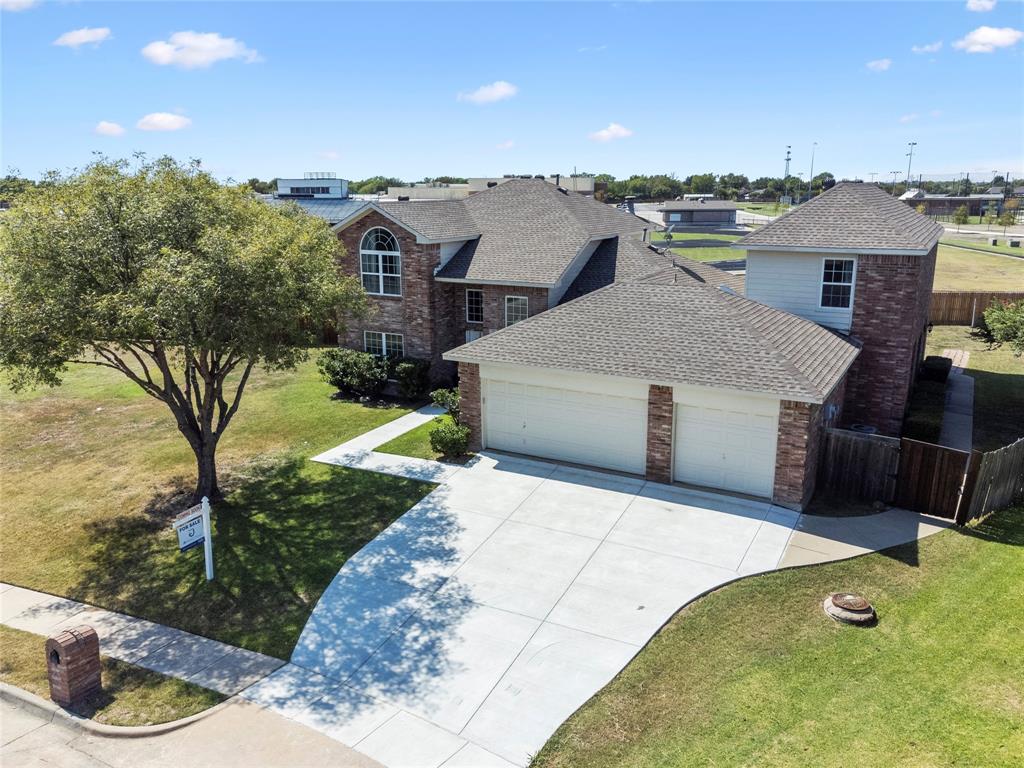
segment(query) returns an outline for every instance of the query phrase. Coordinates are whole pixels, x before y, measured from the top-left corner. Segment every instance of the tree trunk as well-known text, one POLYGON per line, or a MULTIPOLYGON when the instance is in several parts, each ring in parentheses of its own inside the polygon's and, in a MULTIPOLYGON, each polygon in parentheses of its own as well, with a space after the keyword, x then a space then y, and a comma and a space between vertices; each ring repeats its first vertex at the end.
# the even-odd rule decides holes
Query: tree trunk
POLYGON ((195 451, 198 469, 198 476, 196 489, 193 495, 192 504, 199 504, 204 496, 208 498, 211 503, 221 501, 223 497, 219 488, 217 474, 215 454, 217 441, 204 441, 195 451))

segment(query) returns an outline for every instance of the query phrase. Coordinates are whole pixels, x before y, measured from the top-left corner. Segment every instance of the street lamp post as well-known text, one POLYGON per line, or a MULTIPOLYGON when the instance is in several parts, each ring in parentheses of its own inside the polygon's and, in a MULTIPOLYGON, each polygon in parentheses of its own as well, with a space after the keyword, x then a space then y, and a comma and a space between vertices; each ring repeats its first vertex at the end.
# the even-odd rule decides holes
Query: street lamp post
POLYGON ((891 196, 895 196, 895 190, 896 186, 897 178, 899 171, 895 170, 891 172, 893 175, 892 189, 891 196))
POLYGON ((911 179, 910 174, 911 170, 911 166, 914 149, 918 142, 908 142, 909 151, 907 154, 908 158, 907 179, 907 188, 910 188, 911 179))
POLYGON ((785 169, 783 179, 783 196, 788 196, 788 181, 791 156, 791 145, 787 145, 787 150, 785 160, 785 169))

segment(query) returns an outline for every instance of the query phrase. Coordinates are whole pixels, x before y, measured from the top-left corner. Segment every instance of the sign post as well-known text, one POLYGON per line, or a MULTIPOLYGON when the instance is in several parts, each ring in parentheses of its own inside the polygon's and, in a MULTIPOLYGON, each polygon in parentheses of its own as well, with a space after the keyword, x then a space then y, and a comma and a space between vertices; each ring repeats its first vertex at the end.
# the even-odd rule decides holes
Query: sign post
POLYGON ((206 577, 207 581, 212 581, 214 577, 214 572, 212 548, 212 533, 210 517, 210 507, 208 498, 204 496, 200 504, 188 509, 176 518, 172 525, 178 536, 179 550, 183 552, 202 545, 204 550, 206 577))

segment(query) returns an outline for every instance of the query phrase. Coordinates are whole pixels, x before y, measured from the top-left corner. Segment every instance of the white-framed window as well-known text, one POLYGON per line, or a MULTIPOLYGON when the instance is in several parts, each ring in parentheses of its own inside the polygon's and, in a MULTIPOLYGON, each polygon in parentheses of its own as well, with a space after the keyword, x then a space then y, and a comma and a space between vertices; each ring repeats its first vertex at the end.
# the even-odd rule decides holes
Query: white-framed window
POLYGON ((468 343, 480 338, 484 333, 480 330, 474 329, 470 329, 465 331, 465 342, 468 343))
POLYGON ((673 222, 681 222, 681 213, 669 213, 668 221, 673 222))
POLYGON ((823 267, 820 306, 824 308, 851 308, 855 269, 855 259, 840 259, 824 258, 823 267))
POLYGON ((466 321, 470 323, 483 323, 483 291, 480 289, 466 289, 466 321))
POLYGON ((401 258, 399 244, 396 237, 389 231, 381 227, 374 227, 365 233, 360 243, 360 264, 362 284, 367 293, 376 295, 401 296, 401 258))
POLYGON ((505 325, 509 326, 519 321, 527 319, 528 315, 528 298, 524 296, 505 296, 505 325))
POLYGON ((373 331, 364 331, 364 351, 379 357, 386 357, 391 358, 404 357, 404 339, 402 334, 397 334, 373 331))

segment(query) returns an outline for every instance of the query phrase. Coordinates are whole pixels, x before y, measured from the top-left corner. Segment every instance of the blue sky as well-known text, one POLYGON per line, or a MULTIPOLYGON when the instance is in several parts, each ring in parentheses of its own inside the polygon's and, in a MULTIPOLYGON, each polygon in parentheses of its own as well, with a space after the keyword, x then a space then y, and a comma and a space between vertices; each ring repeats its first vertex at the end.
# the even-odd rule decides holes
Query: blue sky
POLYGON ((781 176, 786 144, 793 145, 793 172, 807 173, 812 142, 818 142, 816 170, 861 177, 906 169, 906 142, 917 141, 913 173, 990 175, 993 169, 1024 175, 1024 6, 1004 0, 959 0, 947 2, 550 3, 46 2, 2 0, 2 169, 16 168, 27 175, 85 165, 95 151, 126 157, 135 151, 198 158, 219 177, 284 176, 329 169, 354 180, 378 173, 412 180, 442 174, 474 176, 583 170, 616 174, 707 171, 781 176))

